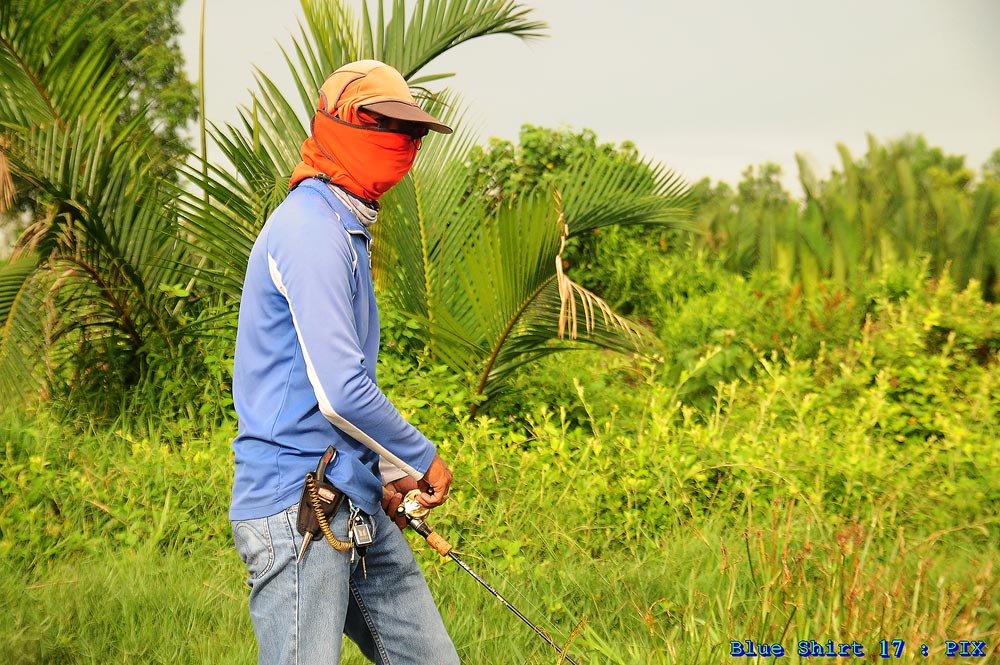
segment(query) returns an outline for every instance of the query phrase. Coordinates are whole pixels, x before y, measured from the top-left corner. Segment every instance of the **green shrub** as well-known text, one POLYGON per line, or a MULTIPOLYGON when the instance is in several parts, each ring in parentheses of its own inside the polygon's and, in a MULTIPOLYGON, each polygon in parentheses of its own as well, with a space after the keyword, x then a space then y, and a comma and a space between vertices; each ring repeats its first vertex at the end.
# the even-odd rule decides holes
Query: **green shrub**
POLYGON ((228 486, 231 479, 231 440, 236 431, 225 426, 211 431, 189 431, 183 444, 174 443, 174 427, 166 426, 170 441, 160 440, 158 430, 140 438, 124 430, 79 432, 40 417, 32 421, 9 415, 0 422, 0 438, 6 441, 6 458, 0 476, 0 555, 32 565, 55 557, 62 558, 95 551, 110 543, 126 548, 187 548, 198 542, 228 538, 228 486))

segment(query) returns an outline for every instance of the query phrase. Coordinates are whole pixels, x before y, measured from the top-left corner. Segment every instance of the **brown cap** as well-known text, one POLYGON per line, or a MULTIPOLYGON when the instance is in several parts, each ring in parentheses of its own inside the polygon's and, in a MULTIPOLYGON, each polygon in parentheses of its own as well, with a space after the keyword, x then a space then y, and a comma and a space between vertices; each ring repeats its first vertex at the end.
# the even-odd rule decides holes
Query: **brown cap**
POLYGON ((447 134, 452 133, 452 129, 420 108, 414 99, 404 78, 396 69, 376 60, 361 60, 343 66, 330 75, 320 89, 319 109, 344 118, 347 114, 338 112, 345 107, 354 107, 344 111, 356 111, 360 108, 373 111, 385 116, 405 121, 424 124, 428 129, 447 134))

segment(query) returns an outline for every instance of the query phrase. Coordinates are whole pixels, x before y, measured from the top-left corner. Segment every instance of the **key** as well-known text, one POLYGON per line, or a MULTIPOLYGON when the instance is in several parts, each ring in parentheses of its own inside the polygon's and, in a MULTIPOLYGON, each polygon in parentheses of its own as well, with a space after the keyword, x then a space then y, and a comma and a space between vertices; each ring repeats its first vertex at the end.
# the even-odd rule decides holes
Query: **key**
POLYGON ((359 513, 354 516, 352 532, 353 534, 353 541, 356 547, 362 549, 367 548, 373 541, 373 539, 369 525, 362 515, 359 513))
POLYGON ((356 552, 360 558, 364 577, 367 579, 367 573, 365 555, 367 548, 373 541, 370 527, 360 511, 355 511, 351 518, 351 523, 350 530, 351 540, 354 546, 352 550, 352 563, 354 552, 356 552))

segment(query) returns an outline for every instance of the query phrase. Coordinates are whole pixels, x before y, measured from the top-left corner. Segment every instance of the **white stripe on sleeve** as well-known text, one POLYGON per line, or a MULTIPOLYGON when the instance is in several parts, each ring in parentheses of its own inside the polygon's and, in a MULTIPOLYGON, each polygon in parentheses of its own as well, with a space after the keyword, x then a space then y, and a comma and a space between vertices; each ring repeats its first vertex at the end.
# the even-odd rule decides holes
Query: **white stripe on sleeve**
POLYGON ((271 279, 288 303, 299 344, 302 350, 308 377, 316 396, 321 413, 336 427, 378 454, 387 461, 415 479, 420 480, 424 475, 395 455, 365 432, 335 411, 318 376, 303 338, 294 310, 290 301, 277 264, 269 253, 268 260, 271 279))

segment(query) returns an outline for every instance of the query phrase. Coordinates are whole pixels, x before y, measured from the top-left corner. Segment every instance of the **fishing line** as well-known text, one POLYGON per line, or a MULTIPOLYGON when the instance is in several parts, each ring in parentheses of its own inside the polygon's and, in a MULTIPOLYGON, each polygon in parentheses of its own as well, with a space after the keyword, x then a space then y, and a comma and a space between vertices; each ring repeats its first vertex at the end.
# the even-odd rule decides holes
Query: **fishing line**
POLYGON ((564 660, 572 665, 577 665, 576 661, 567 654, 568 645, 561 647, 545 632, 530 620, 519 610, 515 607, 498 591, 466 564, 462 558, 453 549, 451 545, 438 534, 434 532, 424 519, 430 510, 422 505, 417 500, 421 493, 420 490, 412 490, 406 494, 398 510, 405 516, 410 527, 423 537, 429 544, 443 556, 449 557, 460 567, 502 603, 524 623, 528 626, 560 655, 560 659, 564 660))

